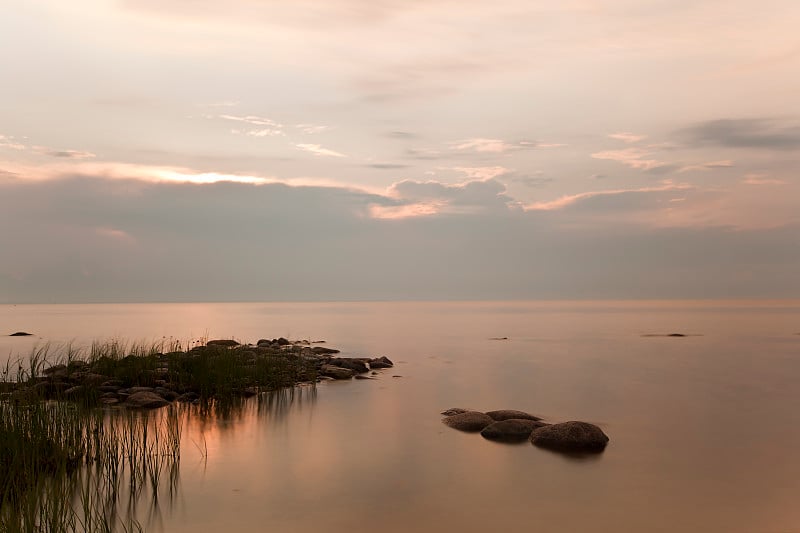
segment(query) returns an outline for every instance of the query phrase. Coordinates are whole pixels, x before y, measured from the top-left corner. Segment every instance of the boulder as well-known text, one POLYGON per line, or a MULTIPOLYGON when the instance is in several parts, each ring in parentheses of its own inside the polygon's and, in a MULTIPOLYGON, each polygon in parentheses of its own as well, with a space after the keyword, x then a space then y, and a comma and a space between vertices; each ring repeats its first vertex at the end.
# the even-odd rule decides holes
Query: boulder
POLYGON ((524 419, 537 421, 541 420, 541 418, 530 414, 525 412, 514 410, 498 410, 485 413, 496 421, 500 421, 512 419, 524 419))
POLYGON ((598 452, 603 451, 609 440, 608 436, 597 426, 586 422, 576 421, 569 421, 535 429, 531 435, 531 441, 534 445, 559 451, 572 452, 598 452))
POLYGON ((206 343, 206 346, 215 346, 232 347, 237 346, 241 343, 231 339, 217 339, 215 340, 211 340, 206 343))
POLYGON ((533 430, 548 425, 544 422, 530 419, 506 419, 508 420, 497 421, 487 426, 480 432, 484 439, 507 442, 517 442, 527 440, 530 436, 533 430))
POLYGON ((170 404, 171 403, 152 391, 140 391, 131 394, 125 401, 125 406, 133 408, 145 408, 149 409, 162 407, 170 404))
POLYGON ((345 379, 351 379, 355 373, 353 370, 332 365, 326 365, 328 364, 322 366, 320 371, 321 375, 333 378, 338 380, 345 379))
POLYGON ((285 346, 293 344, 287 339, 282 337, 277 339, 273 340, 273 343, 278 345, 281 346, 285 346))
POLYGON ((393 362, 383 355, 382 357, 371 359, 369 360, 369 364, 370 368, 374 369, 387 368, 393 367, 393 362))
POLYGON ((483 413, 474 411, 470 411, 461 413, 443 418, 442 422, 448 426, 461 431, 472 432, 477 432, 482 430, 487 426, 493 423, 493 420, 487 415, 483 413))

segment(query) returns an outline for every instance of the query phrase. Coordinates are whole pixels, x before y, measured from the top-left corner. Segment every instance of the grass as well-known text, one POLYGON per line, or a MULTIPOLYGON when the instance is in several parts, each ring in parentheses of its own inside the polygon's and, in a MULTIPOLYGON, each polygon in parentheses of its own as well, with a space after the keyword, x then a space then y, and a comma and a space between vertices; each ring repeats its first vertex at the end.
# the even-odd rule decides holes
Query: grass
POLYGON ((106 342, 96 342, 87 348, 82 349, 69 345, 57 348, 47 344, 34 348, 27 361, 9 361, 0 373, 0 394, 13 401, 28 402, 69 399, 88 405, 97 405, 101 391, 97 387, 103 383, 122 388, 139 387, 163 387, 179 394, 190 392, 205 400, 213 398, 224 399, 292 386, 302 382, 313 382, 317 375, 316 361, 298 346, 281 349, 250 346, 183 346, 173 341, 150 343, 130 343, 114 340, 106 342))
MULTIPOLYGON (((116 340, 79 348, 69 344, 58 348, 46 343, 33 349, 27 360, 9 361, 0 371, 0 533, 142 532, 140 501, 149 501, 148 516, 157 515, 162 497, 175 498, 178 485, 182 417, 193 416, 210 419, 233 416, 244 407, 244 397, 268 390, 251 407, 280 416, 294 400, 304 401, 304 394, 291 386, 316 379, 316 360, 300 347, 277 348, 206 346, 198 342, 184 346, 172 341, 153 343, 128 343, 116 340), (158 387, 172 394, 194 393, 195 405, 174 404, 156 411, 97 408, 102 392, 108 388, 121 390, 137 387, 158 387)), ((316 390, 312 388, 305 399, 314 402, 316 390)), ((203 442, 204 458, 209 453, 203 442)))
POLYGON ((124 411, 111 413, 98 410, 87 410, 68 403, 41 402, 33 404, 2 402, 0 406, 0 447, 3 451, 0 461, 0 531, 11 533, 34 532, 67 533, 82 531, 141 531, 143 527, 136 521, 135 504, 144 496, 157 503, 166 479, 170 495, 174 494, 180 455, 181 424, 176 408, 147 413, 124 411))

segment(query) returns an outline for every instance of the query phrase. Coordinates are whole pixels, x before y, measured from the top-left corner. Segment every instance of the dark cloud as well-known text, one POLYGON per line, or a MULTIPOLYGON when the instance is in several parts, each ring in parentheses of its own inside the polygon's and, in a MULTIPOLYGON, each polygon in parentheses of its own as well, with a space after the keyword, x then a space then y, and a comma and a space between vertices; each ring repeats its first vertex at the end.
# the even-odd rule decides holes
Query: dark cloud
POLYGON ((504 187, 493 180, 450 186, 435 183, 403 182, 395 187, 401 199, 332 187, 255 186, 235 183, 195 184, 168 184, 76 178, 45 182, 0 181, 0 249, 6 251, 0 264, 0 302, 308 300, 375 299, 632 298, 800 297, 800 230, 797 226, 757 231, 710 229, 655 229, 637 223, 610 225, 596 222, 574 228, 576 210, 608 211, 610 216, 624 204, 643 204, 635 195, 619 198, 587 198, 581 207, 525 213, 504 208, 383 221, 369 217, 369 205, 399 205, 411 198, 439 198, 461 205, 504 203, 504 187))
POLYGON ((735 148, 750 148, 784 150, 800 148, 800 126, 787 124, 776 120, 764 119, 720 119, 700 123, 680 131, 679 136, 689 143, 701 145, 716 145, 735 148))

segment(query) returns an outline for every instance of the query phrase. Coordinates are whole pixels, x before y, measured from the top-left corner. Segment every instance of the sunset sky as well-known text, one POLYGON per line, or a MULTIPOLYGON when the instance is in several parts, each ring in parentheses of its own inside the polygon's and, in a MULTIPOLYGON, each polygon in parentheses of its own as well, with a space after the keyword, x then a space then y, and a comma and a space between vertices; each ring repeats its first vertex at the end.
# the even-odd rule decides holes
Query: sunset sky
POLYGON ((800 3, 788 0, 565 0, 560 2, 440 0, 227 0, 6 0, 0 22, 0 302, 581 298, 800 298, 800 3))

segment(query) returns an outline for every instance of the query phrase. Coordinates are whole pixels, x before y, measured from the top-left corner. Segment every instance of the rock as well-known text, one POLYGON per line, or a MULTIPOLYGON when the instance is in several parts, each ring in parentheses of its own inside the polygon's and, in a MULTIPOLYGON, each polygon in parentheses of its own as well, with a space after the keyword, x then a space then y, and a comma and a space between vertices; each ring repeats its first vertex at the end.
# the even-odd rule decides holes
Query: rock
POLYGON ((608 436, 597 426, 589 423, 578 421, 569 421, 535 429, 531 435, 531 441, 534 445, 559 451, 572 452, 598 452, 603 451, 609 440, 608 436))
POLYGON ((211 340, 206 343, 206 346, 215 346, 232 347, 237 346, 241 343, 231 339, 217 339, 215 340, 211 340))
POLYGON ((201 398, 198 393, 192 392, 189 392, 182 394, 175 399, 179 402, 185 402, 185 403, 197 401, 201 398))
POLYGON ((119 399, 115 397, 103 397, 99 399, 99 403, 106 406, 115 405, 119 403, 119 399))
POLYGON ((285 346, 293 344, 287 339, 282 337, 277 339, 273 340, 273 344, 276 344, 280 346, 285 346))
POLYGON ((474 411, 470 411, 442 418, 444 424, 455 429, 468 432, 477 432, 482 430, 487 426, 494 422, 489 416, 483 413, 474 411))
POLYGON ((364 360, 355 358, 337 358, 335 359, 330 359, 327 364, 333 366, 349 369, 356 373, 365 373, 369 371, 369 368, 364 360))
POLYGON ((686 337, 686 335, 681 333, 671 333, 666 336, 670 337, 686 337))
POLYGON ((375 378, 367 376, 361 375, 362 374, 358 374, 353 377, 358 380, 374 380, 375 378))
POLYGON ((541 418, 530 414, 525 412, 514 410, 496 410, 487 412, 486 414, 496 421, 501 421, 511 419, 524 419, 537 421, 541 420, 541 418))
POLYGON ((97 387, 97 390, 102 393, 116 393, 121 387, 113 385, 102 385, 97 387))
POLYGON ((140 392, 155 392, 154 388, 150 387, 139 386, 135 386, 127 389, 126 392, 127 392, 132 395, 133 394, 140 392))
POLYGON ((504 340, 508 340, 508 337, 492 337, 488 339, 491 340, 497 340, 495 341, 504 340))
POLYGON ((62 375, 66 376, 67 372, 67 366, 63 364, 57 364, 42 370, 42 373, 47 376, 51 376, 55 374, 58 375, 62 375))
POLYGON ((152 391, 154 392, 166 400, 172 402, 178 398, 178 394, 172 390, 162 387, 157 387, 152 391))
POLYGON ((338 350, 320 346, 313 346, 312 351, 316 354, 320 355, 329 354, 333 354, 340 353, 340 351, 338 350))
POLYGON ((64 397, 69 398, 76 398, 84 393, 84 386, 78 385, 69 388, 63 391, 64 397))
POLYGON ((451 408, 441 412, 442 415, 447 416, 452 416, 458 414, 465 413, 470 411, 469 409, 457 408, 451 408))
POLYGON ((330 377, 338 380, 343 379, 348 379, 352 378, 355 373, 354 371, 349 369, 331 365, 323 365, 320 371, 320 373, 324 376, 330 377))
POLYGON ((11 336, 32 336, 33 334, 21 331, 19 331, 8 335, 11 336))
POLYGON ((125 401, 125 405, 132 408, 159 408, 170 404, 171 403, 154 392, 144 391, 139 391, 131 394, 125 401))
POLYGON ((393 362, 383 355, 382 357, 371 359, 369 360, 369 364, 370 368, 374 369, 387 368, 393 367, 393 362))
POLYGON ((483 437, 489 440, 503 441, 508 442, 523 441, 529 438, 533 430, 549 425, 544 422, 530 419, 506 419, 508 420, 497 421, 484 428, 481 432, 483 437))

